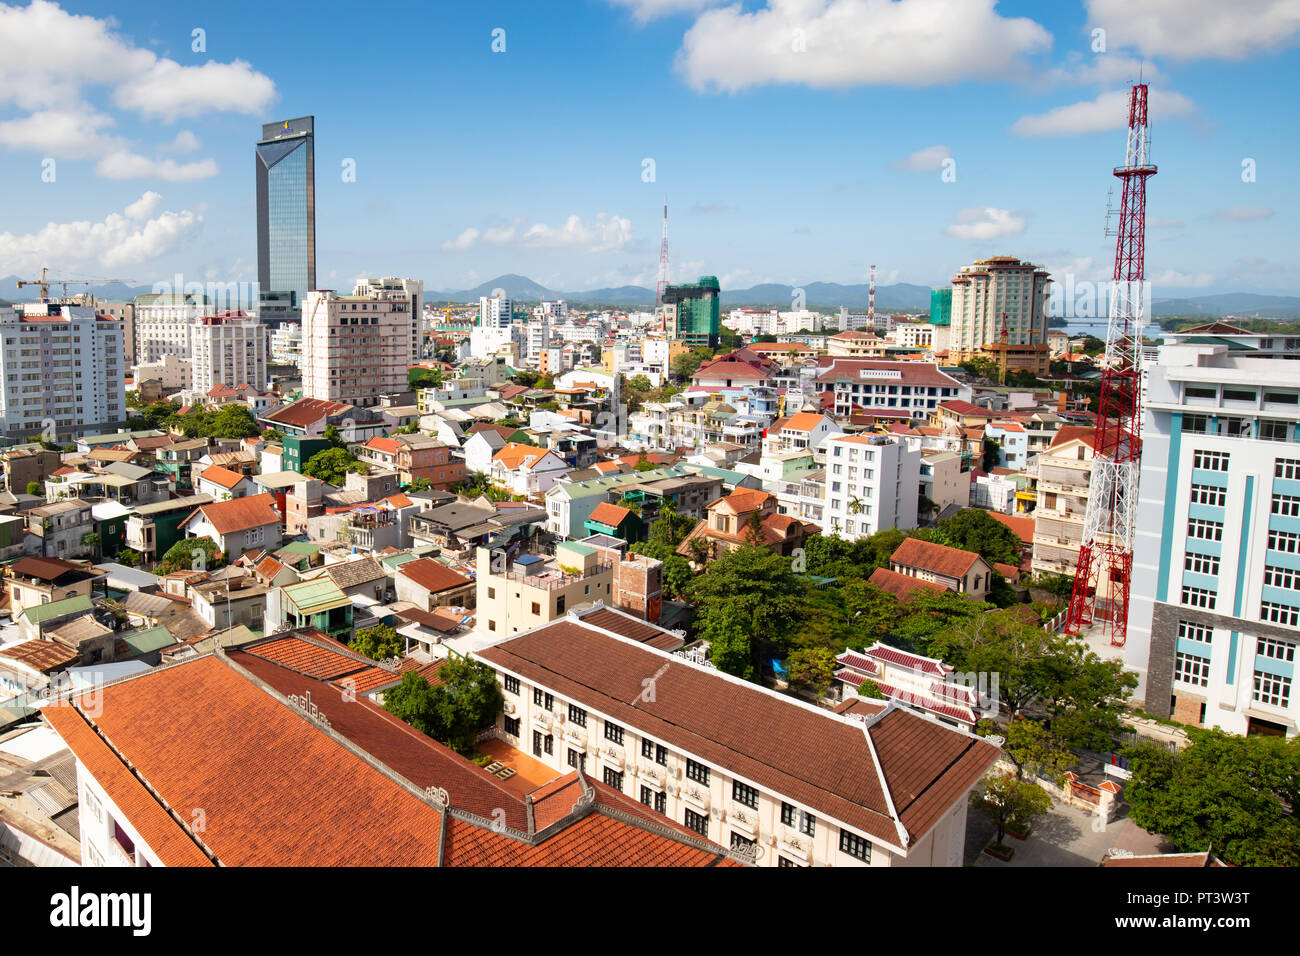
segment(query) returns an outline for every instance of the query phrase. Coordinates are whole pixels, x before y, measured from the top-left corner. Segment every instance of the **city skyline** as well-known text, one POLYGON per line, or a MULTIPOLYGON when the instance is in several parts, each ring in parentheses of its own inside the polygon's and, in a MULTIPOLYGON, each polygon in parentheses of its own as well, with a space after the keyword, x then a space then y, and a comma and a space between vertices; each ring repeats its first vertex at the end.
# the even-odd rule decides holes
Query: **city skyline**
POLYGON ((258 276, 253 194, 242 155, 261 125, 282 116, 317 116, 318 286, 346 290, 360 276, 411 275, 433 290, 463 289, 511 272, 563 291, 655 282, 660 214, 667 193, 673 282, 717 274, 724 290, 763 283, 863 282, 869 261, 881 262, 878 282, 938 285, 974 259, 1009 253, 1081 282, 1109 279, 1111 246, 1103 232, 1110 168, 1122 159, 1125 85, 1141 76, 1152 84, 1153 154, 1162 172, 1150 197, 1149 272, 1156 298, 1232 292, 1300 294, 1300 248, 1283 225, 1298 188, 1282 170, 1295 132, 1269 118, 1286 114, 1285 77, 1296 72, 1295 27, 1263 0, 1228 31, 1213 13, 1132 14, 1108 0, 1040 12, 1025 3, 968 4, 926 43, 900 19, 895 49, 882 49, 870 24, 933 8, 935 0, 834 5, 861 27, 832 39, 823 25, 828 3, 812 3, 796 28, 792 4, 779 0, 751 12, 647 1, 587 2, 576 26, 525 8, 405 12, 412 34, 441 38, 430 66, 381 59, 382 38, 348 37, 351 51, 374 64, 364 72, 340 71, 308 51, 340 42, 327 17, 301 24, 294 46, 236 29, 244 5, 172 23, 130 4, 114 10, 115 27, 96 3, 0 8, 6 35, 68 54, 35 60, 16 47, 0 80, 0 173, 33 187, 14 191, 0 238, 0 274, 27 275, 47 264, 60 275, 122 277, 143 285, 181 274, 198 281, 250 281, 258 276), (773 51, 757 58, 719 47, 714 32, 773 51), (78 61, 103 54, 114 64, 96 73, 78 61), (480 146, 488 129, 501 149, 480 146))

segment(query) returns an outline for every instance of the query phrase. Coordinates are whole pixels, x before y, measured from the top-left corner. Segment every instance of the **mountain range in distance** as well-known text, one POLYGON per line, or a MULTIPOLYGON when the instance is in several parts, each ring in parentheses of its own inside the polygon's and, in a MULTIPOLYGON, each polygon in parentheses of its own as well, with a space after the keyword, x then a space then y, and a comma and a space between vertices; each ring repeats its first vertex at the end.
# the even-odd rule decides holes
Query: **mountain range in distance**
MULTIPOLYGON (((522 275, 504 274, 470 289, 436 291, 426 289, 425 302, 458 304, 473 303, 499 289, 522 304, 562 299, 574 306, 651 309, 655 295, 654 289, 632 285, 577 291, 552 290, 522 275)), ((800 287, 772 282, 738 290, 722 289, 720 303, 724 309, 742 307, 793 309, 795 289, 802 288, 805 308, 822 311, 837 311, 842 305, 855 312, 865 312, 869 285, 812 282, 800 287)), ((1155 298, 1152 307, 1152 315, 1210 317, 1228 315, 1265 318, 1300 318, 1300 296, 1268 295, 1240 292, 1181 298, 1155 298)), ((875 307, 882 312, 929 312, 931 287, 906 283, 877 286, 875 307)), ((124 301, 153 291, 152 286, 129 286, 119 282, 100 285, 69 285, 68 294, 89 291, 104 301, 124 301)), ((17 276, 0 278, 0 287, 13 302, 36 301, 40 295, 35 287, 16 288, 17 276)), ((51 281, 51 292, 58 295, 62 290, 59 283, 51 281)))

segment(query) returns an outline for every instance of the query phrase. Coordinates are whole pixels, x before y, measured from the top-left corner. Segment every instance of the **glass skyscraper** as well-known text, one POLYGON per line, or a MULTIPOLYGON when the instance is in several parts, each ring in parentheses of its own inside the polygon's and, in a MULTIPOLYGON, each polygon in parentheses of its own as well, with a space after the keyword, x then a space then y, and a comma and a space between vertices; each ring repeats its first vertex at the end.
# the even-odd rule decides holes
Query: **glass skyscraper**
POLYGON ((287 318, 300 310, 308 292, 316 287, 315 263, 314 116, 263 124, 261 141, 256 146, 256 184, 258 243, 258 277, 263 318, 287 318))

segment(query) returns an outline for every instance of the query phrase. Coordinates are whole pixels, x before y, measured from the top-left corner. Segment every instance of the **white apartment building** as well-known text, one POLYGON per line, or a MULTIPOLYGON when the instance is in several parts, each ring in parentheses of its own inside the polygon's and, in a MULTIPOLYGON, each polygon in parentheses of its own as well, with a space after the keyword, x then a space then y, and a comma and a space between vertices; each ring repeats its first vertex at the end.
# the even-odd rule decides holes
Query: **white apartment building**
MULTIPOLYGON (((1040 347, 1042 355, 1042 371, 1046 372, 1049 350, 1047 344, 1048 301, 1050 280, 1048 273, 1040 267, 1007 255, 977 261, 972 265, 964 267, 952 280, 951 332, 949 345, 950 361, 957 363, 979 356, 990 356, 985 346, 1002 344, 1004 320, 1007 331, 1006 345, 1019 350, 1010 354, 1017 355, 1027 348, 1040 347)), ((1019 367, 1012 358, 1008 363, 1009 368, 1019 367)))
POLYGON ((527 323, 524 334, 524 354, 527 361, 535 366, 540 363, 542 353, 550 346, 552 337, 550 319, 546 317, 534 319, 527 323))
POLYGON ((136 365, 132 370, 132 376, 136 385, 149 380, 158 380, 164 389, 190 389, 193 379, 192 363, 188 360, 181 359, 172 354, 167 353, 154 363, 136 365))
POLYGON ((961 866, 969 794, 1000 754, 985 740, 892 703, 853 699, 833 712, 730 676, 662 648, 675 646, 676 636, 606 607, 594 607, 498 640, 470 653, 497 671, 506 705, 497 725, 498 736, 559 772, 574 767, 710 840, 751 854, 761 866, 961 866))
POLYGON ((261 322, 241 312, 229 312, 221 315, 205 317, 195 322, 191 330, 192 390, 203 395, 211 389, 223 384, 233 388, 245 383, 261 392, 268 386, 267 359, 267 328, 261 322))
POLYGON ((946 325, 938 325, 928 322, 909 322, 897 324, 886 336, 887 341, 900 347, 917 348, 932 351, 945 351, 949 348, 951 327, 946 325))
POLYGON ((135 362, 143 364, 156 362, 165 354, 172 354, 187 360, 191 354, 190 332, 195 321, 212 311, 205 295, 198 294, 144 294, 134 299, 135 325, 135 362))
POLYGON ((862 409, 908 410, 915 418, 927 418, 941 403, 954 400, 969 401, 972 393, 970 388, 940 370, 936 364, 911 361, 897 362, 862 359, 836 358, 820 370, 815 380, 818 391, 833 390, 835 399, 834 414, 847 416, 855 406, 862 409))
POLYGON ((270 335, 271 363, 301 367, 302 355, 302 327, 300 323, 284 323, 270 335))
POLYGON ((0 413, 6 438, 45 436, 59 444, 75 437, 118 429, 128 415, 125 400, 125 367, 123 357, 124 322, 120 319, 97 317, 92 307, 63 305, 58 303, 22 303, 0 316, 0 338, 4 339, 0 359, 0 413))
POLYGON ((405 291, 383 290, 364 295, 340 296, 330 290, 310 291, 303 306, 303 394, 305 398, 334 401, 365 407, 378 405, 381 395, 406 391, 410 349, 410 299, 405 291))
POLYGON ((385 292, 404 293, 409 304, 409 324, 410 347, 407 364, 412 365, 420 361, 423 356, 424 335, 423 322, 423 281, 418 279, 390 277, 368 279, 358 282, 354 289, 354 296, 370 296, 385 292))
POLYGON ((1144 709, 1195 725, 1214 726, 1239 734, 1296 735, 1300 730, 1300 703, 1294 690, 1296 651, 1300 636, 1300 386, 1289 360, 1245 357, 1221 344, 1166 346, 1149 372, 1149 401, 1145 409, 1139 502, 1125 664, 1143 675, 1144 709))
POLYGON ((510 326, 512 321, 514 304, 512 299, 502 296, 482 296, 480 300, 480 315, 479 326, 486 328, 506 328, 510 326))
POLYGON ((883 529, 916 527, 921 454, 895 436, 860 434, 849 436, 834 436, 826 439, 826 471, 822 525, 827 533, 834 533, 847 540, 868 536, 883 529))
POLYGON ((541 314, 548 317, 558 320, 562 322, 568 318, 569 312, 567 302, 563 300, 558 300, 552 302, 542 301, 540 308, 541 314))

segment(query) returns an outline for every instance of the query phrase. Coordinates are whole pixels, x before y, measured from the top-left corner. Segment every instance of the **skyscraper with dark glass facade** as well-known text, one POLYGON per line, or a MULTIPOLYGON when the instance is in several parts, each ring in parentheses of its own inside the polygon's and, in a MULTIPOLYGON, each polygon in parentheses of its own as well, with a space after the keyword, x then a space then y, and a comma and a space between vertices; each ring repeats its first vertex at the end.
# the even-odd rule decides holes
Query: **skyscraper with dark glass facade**
POLYGON ((315 263, 314 116, 262 125, 262 138, 256 146, 256 185, 258 244, 258 273, 261 315, 269 319, 297 317, 308 292, 316 287, 315 263))

